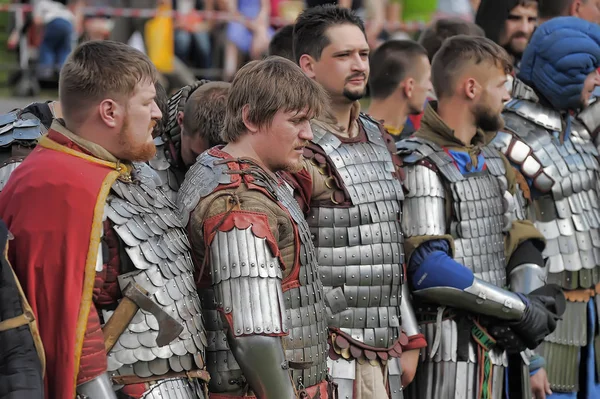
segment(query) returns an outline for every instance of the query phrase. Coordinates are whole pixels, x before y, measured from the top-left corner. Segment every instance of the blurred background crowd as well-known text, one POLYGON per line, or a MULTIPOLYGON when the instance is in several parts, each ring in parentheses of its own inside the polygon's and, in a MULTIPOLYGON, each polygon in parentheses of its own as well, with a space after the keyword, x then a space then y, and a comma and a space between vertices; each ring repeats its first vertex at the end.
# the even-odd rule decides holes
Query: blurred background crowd
MULTIPOLYGON (((334 1, 330 0, 24 0, 18 3, 0 0, 0 30, 4 26, 5 47, 0 49, 0 85, 4 80, 15 96, 38 95, 40 86, 55 87, 59 70, 72 48, 83 41, 110 39, 128 43, 148 54, 163 74, 165 87, 173 91, 198 79, 208 79, 230 81, 239 67, 249 60, 258 59, 266 55, 273 35, 287 25, 291 24, 303 9, 334 1)), ((445 36, 444 30, 468 29, 464 27, 446 26, 443 21, 464 21, 476 23, 485 31, 485 35, 505 47, 525 47, 538 21, 538 0, 482 0, 464 0, 337 0, 337 4, 355 10, 366 22, 368 41, 373 50, 389 39, 411 39, 423 42, 423 31, 437 23, 432 40, 445 36)), ((583 12, 600 14, 600 0, 540 0, 548 9, 559 3, 581 3, 583 12)), ((291 27, 287 26, 290 33, 279 35, 282 47, 287 39, 291 51, 291 27)), ((452 35, 462 32, 447 32, 452 35)))

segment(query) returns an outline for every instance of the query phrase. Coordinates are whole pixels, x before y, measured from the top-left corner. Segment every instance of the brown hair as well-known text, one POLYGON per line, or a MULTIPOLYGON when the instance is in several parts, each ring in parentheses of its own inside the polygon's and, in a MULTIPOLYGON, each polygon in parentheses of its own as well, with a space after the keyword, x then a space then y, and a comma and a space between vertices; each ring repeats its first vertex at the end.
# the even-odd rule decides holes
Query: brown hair
POLYGON ((269 127, 277 111, 292 112, 308 109, 309 117, 317 117, 323 112, 328 102, 328 97, 324 89, 317 83, 306 76, 298 66, 291 61, 278 56, 273 56, 260 61, 254 61, 247 64, 240 69, 233 80, 228 98, 222 139, 226 142, 234 142, 247 131, 242 115, 243 107, 248 107, 247 117, 250 122, 260 127, 269 127))
POLYGON ((426 49, 430 62, 441 47, 443 42, 448 38, 461 34, 465 35, 485 37, 485 33, 483 29, 476 24, 459 19, 439 19, 423 31, 419 37, 418 42, 426 49))
POLYGON ((133 93, 138 83, 144 80, 154 83, 157 79, 157 70, 146 55, 126 44, 112 41, 91 41, 78 46, 67 59, 60 72, 59 85, 59 96, 62 107, 63 115, 68 124, 78 125, 84 121, 90 106, 98 103, 107 98, 111 98, 118 101, 133 93))
POLYGON ((185 105, 183 119, 183 134, 190 136, 194 136, 200 134, 206 138, 210 147, 223 143, 220 136, 223 127, 227 100, 231 84, 226 82, 210 82, 204 84, 194 91, 189 97, 185 105))
POLYGON ((432 82, 435 93, 438 98, 449 97, 453 95, 458 75, 469 65, 478 65, 482 63, 486 63, 502 68, 505 73, 509 73, 512 69, 512 62, 507 52, 501 47, 489 39, 482 37, 476 37, 463 35, 459 35, 448 39, 444 43, 433 59, 432 66, 432 82))

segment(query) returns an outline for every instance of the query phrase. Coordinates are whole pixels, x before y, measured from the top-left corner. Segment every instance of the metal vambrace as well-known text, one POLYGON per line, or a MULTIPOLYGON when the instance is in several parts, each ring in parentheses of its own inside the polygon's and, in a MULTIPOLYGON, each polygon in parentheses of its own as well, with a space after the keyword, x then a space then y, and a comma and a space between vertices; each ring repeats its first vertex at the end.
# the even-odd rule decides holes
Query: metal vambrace
POLYGON ((473 283, 468 287, 463 290, 451 287, 434 287, 413 291, 414 295, 433 302, 454 307, 459 309, 463 309, 475 313, 490 316, 509 321, 520 321, 526 308, 525 303, 514 293, 501 288, 474 277, 473 283))
POLYGON ((228 342, 234 356, 241 369, 246 380, 258 398, 263 399, 291 399, 296 397, 295 391, 285 357, 281 337, 257 335, 235 337, 229 332, 228 337, 228 342))
POLYGON ((545 285, 547 276, 547 269, 536 264, 532 263, 525 263, 516 267, 510 272, 509 277, 511 291, 527 294, 545 285))
POLYGON ((417 321, 414 311, 410 294, 410 291, 407 283, 402 285, 402 292, 401 307, 400 311, 402 323, 402 328, 408 337, 416 335, 420 333, 419 327, 417 321))
POLYGON ((103 373, 93 379, 81 384, 76 387, 77 398, 82 399, 116 399, 117 397, 113 390, 113 386, 107 373, 103 373))

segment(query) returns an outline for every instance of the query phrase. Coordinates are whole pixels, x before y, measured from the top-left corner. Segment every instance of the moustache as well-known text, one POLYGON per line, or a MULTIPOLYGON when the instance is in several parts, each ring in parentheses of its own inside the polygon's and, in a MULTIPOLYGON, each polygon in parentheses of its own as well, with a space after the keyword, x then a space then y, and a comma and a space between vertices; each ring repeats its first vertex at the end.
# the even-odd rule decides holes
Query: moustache
POLYGON ((521 38, 528 39, 528 35, 524 32, 520 31, 513 34, 512 39, 517 39, 521 38))
POLYGON ((358 78, 363 78, 366 82, 366 74, 364 73, 359 73, 352 75, 347 78, 346 77, 346 82, 350 82, 348 81, 358 78))

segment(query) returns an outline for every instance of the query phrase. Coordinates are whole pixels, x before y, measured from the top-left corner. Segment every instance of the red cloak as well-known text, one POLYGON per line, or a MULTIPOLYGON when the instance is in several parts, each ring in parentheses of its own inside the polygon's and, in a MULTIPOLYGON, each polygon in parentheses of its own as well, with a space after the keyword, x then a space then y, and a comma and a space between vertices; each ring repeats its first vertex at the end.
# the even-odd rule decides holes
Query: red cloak
POLYGON ((37 319, 40 333, 46 355, 45 397, 49 399, 73 399, 79 369, 84 336, 92 303, 92 295, 105 201, 111 186, 127 167, 98 159, 84 152, 60 133, 50 129, 48 136, 41 139, 39 144, 21 165, 15 170, 5 188, 0 194, 0 216, 15 237, 10 246, 9 257, 37 319))

